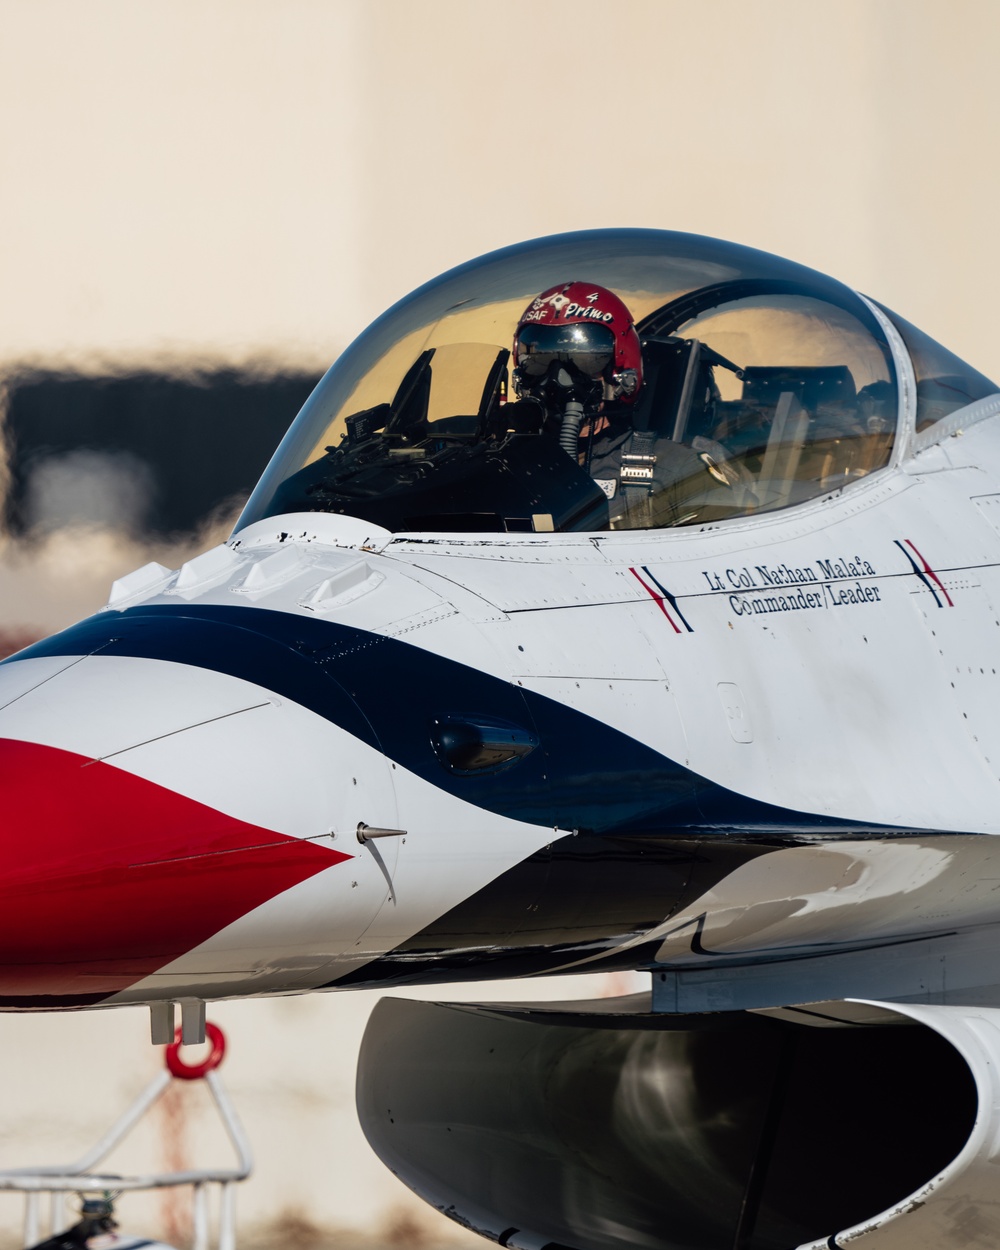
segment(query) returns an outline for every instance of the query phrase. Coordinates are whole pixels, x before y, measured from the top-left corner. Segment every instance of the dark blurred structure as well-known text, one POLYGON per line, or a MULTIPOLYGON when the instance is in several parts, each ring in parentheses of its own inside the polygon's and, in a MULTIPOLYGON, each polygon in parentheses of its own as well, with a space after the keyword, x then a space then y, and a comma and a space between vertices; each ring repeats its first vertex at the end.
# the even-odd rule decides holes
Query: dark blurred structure
POLYGON ((68 524, 100 524, 157 537, 190 531, 213 512, 248 495, 286 429, 319 378, 317 374, 266 374, 226 370, 176 375, 151 372, 96 377, 43 371, 21 372, 6 379, 8 400, 4 431, 11 477, 5 508, 6 525, 19 536, 68 524))

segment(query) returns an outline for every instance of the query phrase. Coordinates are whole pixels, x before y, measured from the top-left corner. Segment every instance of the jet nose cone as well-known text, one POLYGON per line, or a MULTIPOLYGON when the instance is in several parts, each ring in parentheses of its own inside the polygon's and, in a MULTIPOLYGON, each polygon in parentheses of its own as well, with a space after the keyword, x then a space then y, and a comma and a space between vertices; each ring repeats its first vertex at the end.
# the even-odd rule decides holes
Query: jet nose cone
POLYGON ((240 820, 107 763, 43 744, 0 738, 0 1005, 9 1007, 87 1005, 121 991, 268 898, 344 858, 335 852, 240 820))
POLYGON ((300 621, 281 614, 179 605, 96 616, 0 664, 0 1007, 52 1007, 179 996, 210 996, 307 987, 316 968, 354 946, 390 893, 391 864, 363 851, 355 837, 359 824, 398 828, 392 771, 352 696, 326 670, 316 649, 299 644, 300 621))

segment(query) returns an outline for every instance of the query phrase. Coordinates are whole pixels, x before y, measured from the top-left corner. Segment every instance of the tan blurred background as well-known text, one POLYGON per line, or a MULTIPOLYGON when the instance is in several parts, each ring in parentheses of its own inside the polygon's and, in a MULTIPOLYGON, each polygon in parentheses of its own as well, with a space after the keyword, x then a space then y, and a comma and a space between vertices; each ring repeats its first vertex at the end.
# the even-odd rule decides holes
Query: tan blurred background
MULTIPOLYGON (((540 234, 604 225, 661 227, 715 235, 780 253, 838 276, 891 306, 991 376, 1000 376, 992 303, 1000 277, 997 55, 1000 50, 1000 5, 993 0, 634 0, 533 0, 83 0, 0 0, 0 379, 28 368, 98 373, 209 368, 318 372, 385 306, 439 271, 485 251, 540 234)), ((234 1004, 211 1012, 232 1031, 230 1083, 259 1155, 259 1170, 240 1199, 247 1239, 270 1221, 295 1213, 299 1238, 334 1245, 441 1245, 461 1235, 416 1202, 369 1154, 354 1121, 351 1081, 369 995, 234 1004)), ((72 1156, 154 1071, 141 1012, 56 1017, 0 1016, 0 1167, 72 1156)), ((33 543, 0 534, 0 630, 55 628, 102 604, 110 580, 152 556, 174 563, 212 535, 209 517, 196 533, 154 541, 114 524, 54 527, 33 543)), ((194 1111, 174 1108, 169 1150, 188 1158, 214 1142, 194 1111)), ((135 1201, 123 1210, 144 1232, 182 1231, 178 1209, 135 1201)), ((166 1118, 139 1151, 149 1161, 168 1151, 166 1118)), ((14 1236, 15 1204, 0 1197, 0 1232, 14 1236)), ((530 993, 567 997, 567 986, 532 983, 530 993)))
POLYGON ((990 0, 718 0, 583 0, 501 4, 490 0, 85 0, 6 0, 0 7, 0 274, 0 356, 275 356, 323 364, 384 306, 444 268, 498 246, 554 231, 615 224, 664 227, 732 238, 816 266, 876 295, 986 370, 1000 371, 989 314, 1000 251, 994 227, 1000 97, 992 85, 1000 42, 1000 7, 990 0))

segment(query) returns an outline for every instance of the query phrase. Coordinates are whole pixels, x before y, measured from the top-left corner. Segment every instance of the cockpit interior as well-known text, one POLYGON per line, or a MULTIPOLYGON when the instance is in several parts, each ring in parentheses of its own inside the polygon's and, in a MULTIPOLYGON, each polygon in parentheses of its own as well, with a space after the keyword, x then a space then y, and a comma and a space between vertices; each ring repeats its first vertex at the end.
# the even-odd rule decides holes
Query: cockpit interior
POLYGON ((493 254, 430 283, 381 318, 333 366, 299 416, 248 506, 241 524, 279 513, 324 511, 362 518, 396 532, 576 532, 706 525, 783 509, 845 488, 889 465, 900 425, 899 385, 888 335, 898 332, 911 354, 917 379, 918 429, 999 388, 919 332, 833 280, 763 253, 693 236, 647 231, 618 231, 562 236, 493 254), (547 285, 564 278, 604 284, 629 308, 641 349, 641 387, 624 402, 605 397, 584 411, 567 442, 565 414, 519 388, 511 349, 523 305, 547 285))

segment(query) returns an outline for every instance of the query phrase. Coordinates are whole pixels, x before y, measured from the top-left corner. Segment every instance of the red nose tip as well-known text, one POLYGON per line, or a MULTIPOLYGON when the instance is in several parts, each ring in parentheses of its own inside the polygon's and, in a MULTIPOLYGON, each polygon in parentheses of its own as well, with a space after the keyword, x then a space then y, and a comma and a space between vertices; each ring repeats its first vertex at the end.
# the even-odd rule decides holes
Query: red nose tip
POLYGON ((171 961, 260 904, 349 856, 325 847, 244 822, 114 766, 48 746, 0 738, 0 1007, 56 1007, 93 1004, 128 987, 171 961))

